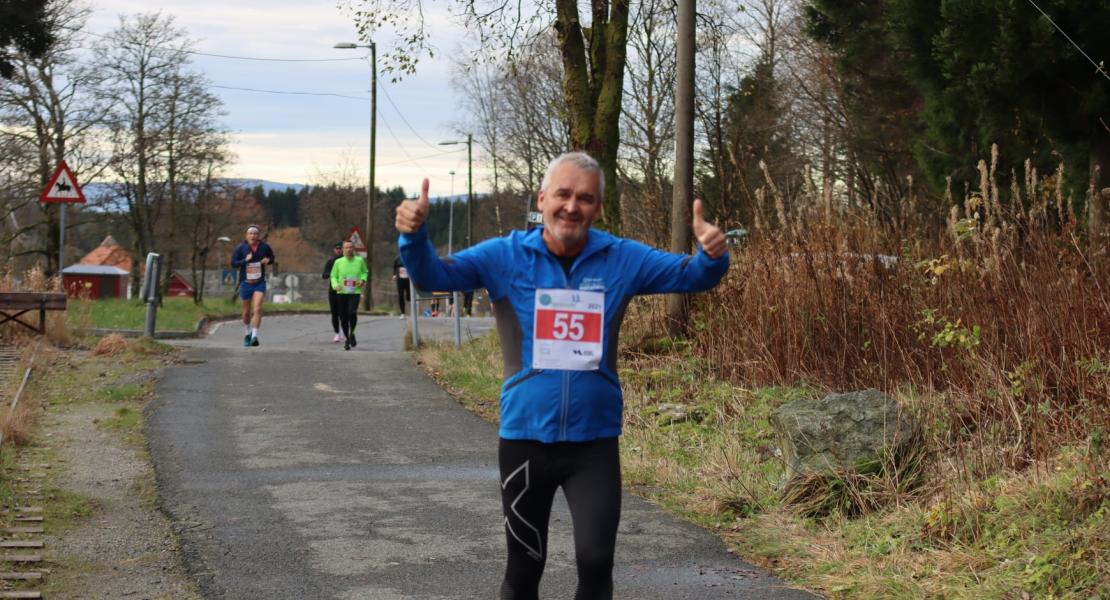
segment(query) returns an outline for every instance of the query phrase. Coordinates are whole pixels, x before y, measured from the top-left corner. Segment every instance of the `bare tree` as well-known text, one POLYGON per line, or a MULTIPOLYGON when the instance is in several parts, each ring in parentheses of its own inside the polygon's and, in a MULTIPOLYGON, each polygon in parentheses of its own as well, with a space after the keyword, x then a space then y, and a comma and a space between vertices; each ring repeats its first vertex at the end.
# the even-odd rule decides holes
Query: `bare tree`
POLYGON ((623 221, 642 238, 657 245, 665 245, 669 239, 670 179, 669 173, 672 169, 675 130, 674 126, 675 36, 675 16, 671 0, 643 0, 632 15, 628 42, 629 56, 626 80, 629 90, 623 112, 622 129, 621 175, 624 184, 623 221))
POLYGON ((343 156, 335 172, 318 172, 300 204, 302 223, 302 232, 305 238, 310 240, 337 241, 347 235, 351 228, 360 224, 365 218, 365 205, 366 191, 362 185, 352 156, 343 156))
MULTIPOLYGON (((16 53, 7 57, 12 68, 11 78, 0 80, 0 143, 6 150, 0 154, 0 163, 7 176, 8 190, 22 190, 0 205, 0 245, 11 255, 44 258, 48 274, 60 271, 56 251, 59 242, 58 205, 38 205, 38 192, 45 187, 60 161, 66 159, 79 181, 88 181, 98 176, 107 163, 97 144, 98 130, 105 111, 88 90, 93 68, 79 59, 76 50, 83 42, 80 32, 90 11, 84 3, 73 0, 54 0, 46 4, 45 20, 54 41, 39 57, 16 53)), ((66 225, 68 230, 80 222, 76 218, 66 225)))
MULTIPOLYGON (((540 33, 553 30, 557 36, 562 68, 563 115, 569 125, 571 147, 588 151, 598 160, 609 181, 615 182, 620 136, 619 124, 623 91, 628 23, 631 0, 590 0, 588 18, 583 18, 577 0, 552 0, 550 4, 508 3, 495 0, 456 0, 454 6, 458 8, 466 25, 480 36, 484 46, 503 49, 510 56, 535 41, 540 33)), ((352 7, 361 34, 366 38, 381 28, 390 28, 398 32, 401 45, 383 55, 387 67, 412 72, 420 55, 432 52, 424 22, 423 3, 419 0, 345 0, 352 7)), ((616 232, 620 229, 619 191, 617 185, 606 186, 604 225, 616 232)))
MULTIPOLYGON (((99 68, 98 93, 111 107, 108 122, 113 150, 112 173, 119 181, 114 198, 118 208, 125 209, 134 235, 133 253, 138 258, 161 248, 169 233, 177 230, 172 223, 182 200, 182 183, 193 185, 201 181, 213 162, 227 160, 226 137, 217 125, 222 109, 218 98, 207 90, 204 77, 190 68, 188 50, 192 43, 170 17, 150 13, 121 18, 120 24, 108 39, 95 45, 99 68), (158 222, 167 219, 160 231, 158 222)), ((174 253, 167 257, 167 276, 178 258, 174 253)), ((136 291, 140 279, 133 276, 132 285, 136 291)), ((165 249, 173 248, 172 239, 165 249)))

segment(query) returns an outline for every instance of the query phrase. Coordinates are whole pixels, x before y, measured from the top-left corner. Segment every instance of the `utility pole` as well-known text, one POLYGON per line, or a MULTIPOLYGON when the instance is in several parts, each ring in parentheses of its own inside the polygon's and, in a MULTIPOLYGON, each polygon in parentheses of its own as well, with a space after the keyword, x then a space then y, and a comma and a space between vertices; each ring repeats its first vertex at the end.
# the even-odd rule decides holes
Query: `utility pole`
POLYGON ((369 197, 367 211, 367 230, 366 234, 367 262, 368 269, 364 309, 369 311, 373 308, 372 293, 374 276, 373 246, 375 238, 374 233, 374 208, 376 204, 375 164, 376 148, 376 91, 377 86, 376 63, 376 44, 372 43, 369 45, 371 53, 371 108, 370 133, 369 184, 369 197))
POLYGON ((369 173, 365 238, 364 242, 367 250, 367 257, 368 275, 364 298, 364 309, 368 310, 372 309, 373 264, 374 222, 374 207, 376 203, 375 168, 376 140, 376 90, 377 86, 376 55, 376 45, 373 41, 369 45, 343 42, 333 45, 337 49, 345 49, 366 48, 370 49, 371 84, 370 135, 369 163, 368 168, 369 173))
POLYGON ((466 242, 468 247, 472 245, 472 218, 474 198, 473 193, 473 185, 472 176, 473 172, 472 165, 472 135, 468 133, 466 142, 467 146, 468 162, 468 191, 467 214, 467 238, 466 242))
MULTIPOLYGON (((675 120, 676 146, 673 195, 672 199, 670 252, 685 254, 690 251, 691 237, 691 217, 690 213, 693 195, 693 130, 694 108, 695 28, 696 0, 678 1, 677 14, 677 35, 675 101, 675 120)), ((667 297, 667 327, 669 336, 676 337, 684 333, 688 317, 688 302, 684 295, 674 294, 667 297)))

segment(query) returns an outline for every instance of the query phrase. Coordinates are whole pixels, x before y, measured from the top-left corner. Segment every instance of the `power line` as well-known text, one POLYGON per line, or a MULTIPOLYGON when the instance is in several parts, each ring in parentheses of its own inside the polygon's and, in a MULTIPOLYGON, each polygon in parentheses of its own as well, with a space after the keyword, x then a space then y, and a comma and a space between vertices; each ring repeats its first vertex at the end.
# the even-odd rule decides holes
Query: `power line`
POLYGON ((389 102, 405 124, 416 137, 425 144, 432 148, 436 148, 437 145, 429 142, 419 135, 409 122, 406 119, 392 99, 385 86, 381 86, 381 88, 389 102))
POLYGON ((212 84, 208 84, 209 87, 232 90, 246 91, 250 92, 289 95, 326 96, 364 101, 368 101, 370 98, 331 93, 285 91, 227 86, 212 84))
POLYGON ((1043 10, 1032 0, 1027 1, 1050 22, 1063 37, 1073 45, 1096 69, 1096 71, 1110 82, 1110 76, 1101 62, 1097 62, 1093 59, 1043 10))
MULTIPOLYGON (((321 59, 287 59, 275 58, 253 57, 209 53, 178 48, 170 48, 162 46, 154 45, 151 47, 169 51, 202 56, 228 59, 271 62, 338 62, 345 61, 364 60, 365 57, 356 57, 321 59)), ((131 43, 126 40, 121 40, 115 37, 82 30, 74 28, 69 28, 73 31, 121 43, 131 43)))
POLYGON ((383 166, 394 166, 402 164, 413 163, 419 160, 442 157, 445 153, 442 152, 438 154, 433 154, 417 157, 395 162, 376 165, 380 167, 383 166))

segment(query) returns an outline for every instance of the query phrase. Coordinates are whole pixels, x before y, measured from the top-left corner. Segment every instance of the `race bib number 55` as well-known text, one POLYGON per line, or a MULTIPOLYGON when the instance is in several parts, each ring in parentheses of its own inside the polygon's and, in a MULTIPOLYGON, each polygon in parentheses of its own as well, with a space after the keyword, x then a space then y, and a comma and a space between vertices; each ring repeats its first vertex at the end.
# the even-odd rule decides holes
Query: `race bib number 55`
POLYGON ((558 289, 537 289, 535 293, 533 342, 533 369, 595 370, 599 367, 603 346, 604 292, 558 289))

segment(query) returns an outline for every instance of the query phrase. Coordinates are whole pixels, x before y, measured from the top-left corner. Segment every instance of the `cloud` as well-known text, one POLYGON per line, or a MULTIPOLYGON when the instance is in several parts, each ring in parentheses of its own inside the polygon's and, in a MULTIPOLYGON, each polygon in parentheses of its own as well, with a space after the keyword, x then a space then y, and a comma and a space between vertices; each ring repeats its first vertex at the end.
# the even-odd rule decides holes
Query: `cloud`
MULTIPOLYGON (((360 182, 367 179, 369 128, 369 65, 364 59, 330 62, 265 62, 194 56, 192 64, 217 86, 291 92, 331 93, 362 97, 366 100, 212 88, 225 104, 224 124, 232 133, 232 149, 239 161, 228 171, 230 176, 266 179, 289 183, 308 183, 318 172, 342 170, 345 161, 357 169, 360 182)), ((185 28, 200 52, 263 58, 305 59, 358 58, 368 55, 366 49, 340 50, 331 48, 336 42, 359 42, 354 22, 330 0, 255 0, 232 2, 225 0, 98 0, 88 26, 89 30, 104 35, 119 25, 119 15, 157 11, 174 16, 177 26, 185 28)), ((466 153, 462 146, 440 147, 437 142, 459 138, 452 125, 462 120, 452 85, 449 52, 455 52, 463 32, 443 3, 427 3, 425 19, 437 52, 434 61, 422 57, 417 73, 392 84, 389 74, 379 73, 376 179, 380 187, 400 186, 414 190, 422 177, 429 176, 434 193, 448 194, 452 184, 448 171, 455 170, 455 192, 465 191, 466 153)), ((485 174, 475 162, 475 191, 483 189, 485 174)), ((392 45, 384 33, 378 39, 379 56, 392 45)), ((474 160, 480 161, 477 145, 474 160)))

